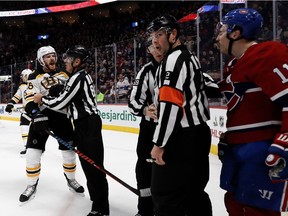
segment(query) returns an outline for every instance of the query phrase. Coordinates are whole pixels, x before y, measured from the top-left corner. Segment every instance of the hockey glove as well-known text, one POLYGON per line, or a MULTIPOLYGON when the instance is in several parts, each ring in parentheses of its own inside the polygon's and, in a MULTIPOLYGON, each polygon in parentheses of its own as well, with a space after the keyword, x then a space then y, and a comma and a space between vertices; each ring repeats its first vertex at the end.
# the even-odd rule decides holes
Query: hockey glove
POLYGON ((288 169, 287 165, 288 157, 288 134, 284 133, 279 133, 281 134, 277 134, 275 140, 274 138, 274 143, 269 147, 268 152, 269 154, 266 159, 265 162, 267 166, 271 167, 269 171, 269 176, 270 178, 273 182, 284 181, 288 180, 288 169))
POLYGON ((46 130, 49 130, 49 124, 48 117, 39 112, 37 112, 37 113, 33 115, 33 121, 32 119, 33 127, 34 131, 41 134, 46 134, 46 130))
POLYGON ((224 157, 226 149, 227 149, 228 145, 222 138, 219 139, 218 148, 218 157, 221 162, 223 162, 224 157))
POLYGON ((49 90, 49 96, 56 97, 58 97, 60 93, 64 88, 64 85, 58 84, 57 85, 51 86, 51 88, 49 90))
POLYGON ((8 103, 6 107, 5 106, 5 111, 9 113, 11 113, 13 108, 14 108, 14 105, 12 103, 8 103))
POLYGON ((203 72, 204 81, 205 85, 205 92, 208 98, 221 98, 223 97, 219 88, 218 84, 214 81, 212 77, 206 73, 203 72))

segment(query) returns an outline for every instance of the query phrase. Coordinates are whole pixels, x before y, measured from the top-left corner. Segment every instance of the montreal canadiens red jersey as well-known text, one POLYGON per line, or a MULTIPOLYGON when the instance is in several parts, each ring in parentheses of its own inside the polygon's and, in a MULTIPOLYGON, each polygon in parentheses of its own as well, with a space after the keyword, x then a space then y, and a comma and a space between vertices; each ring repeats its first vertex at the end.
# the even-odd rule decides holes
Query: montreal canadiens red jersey
POLYGON ((243 56, 239 60, 232 59, 226 67, 223 75, 224 79, 219 82, 219 87, 225 98, 227 103, 227 121, 226 125, 227 129, 225 136, 227 142, 233 144, 238 144, 263 140, 274 139, 276 133, 283 133, 288 132, 288 47, 280 43, 271 41, 253 45, 247 49, 243 56))

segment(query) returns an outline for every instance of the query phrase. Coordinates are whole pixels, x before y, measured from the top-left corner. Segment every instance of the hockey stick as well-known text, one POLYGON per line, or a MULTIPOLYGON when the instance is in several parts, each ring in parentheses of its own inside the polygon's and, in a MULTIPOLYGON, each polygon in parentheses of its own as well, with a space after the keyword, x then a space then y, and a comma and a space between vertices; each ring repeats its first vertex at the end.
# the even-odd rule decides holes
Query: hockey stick
POLYGON ((98 169, 102 172, 106 174, 128 189, 135 194, 139 196, 141 196, 139 190, 136 189, 126 183, 108 171, 104 168, 98 165, 91 159, 87 156, 78 150, 69 143, 65 141, 59 137, 55 135, 52 131, 48 130, 45 131, 63 145, 69 149, 74 151, 80 157, 98 169))

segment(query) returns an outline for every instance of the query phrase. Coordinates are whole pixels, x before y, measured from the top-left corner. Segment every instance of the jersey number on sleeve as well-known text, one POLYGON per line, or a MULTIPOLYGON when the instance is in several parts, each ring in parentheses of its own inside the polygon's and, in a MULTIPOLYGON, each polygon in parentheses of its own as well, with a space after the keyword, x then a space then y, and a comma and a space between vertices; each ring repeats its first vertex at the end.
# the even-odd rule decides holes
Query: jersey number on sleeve
MULTIPOLYGON (((273 71, 275 73, 281 78, 282 82, 283 83, 287 83, 288 81, 288 80, 284 75, 278 68, 274 68, 273 71)), ((283 69, 286 69, 288 72, 288 63, 287 65, 286 63, 282 65, 283 69)))

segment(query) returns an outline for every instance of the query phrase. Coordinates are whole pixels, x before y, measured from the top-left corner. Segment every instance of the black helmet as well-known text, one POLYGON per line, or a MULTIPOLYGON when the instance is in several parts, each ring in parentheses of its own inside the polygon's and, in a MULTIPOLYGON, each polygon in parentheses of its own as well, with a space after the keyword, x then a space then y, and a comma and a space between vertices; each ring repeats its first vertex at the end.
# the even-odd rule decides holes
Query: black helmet
POLYGON ((87 49, 82 45, 76 45, 72 47, 67 50, 65 54, 66 56, 67 57, 75 57, 80 58, 82 63, 85 63, 87 60, 89 56, 89 53, 87 49))
POLYGON ((146 29, 148 33, 151 33, 157 31, 161 28, 166 28, 167 32, 167 33, 171 33, 172 30, 175 29, 177 30, 179 36, 180 32, 180 28, 178 23, 174 16, 170 15, 163 15, 165 16, 158 17, 151 22, 146 29))

